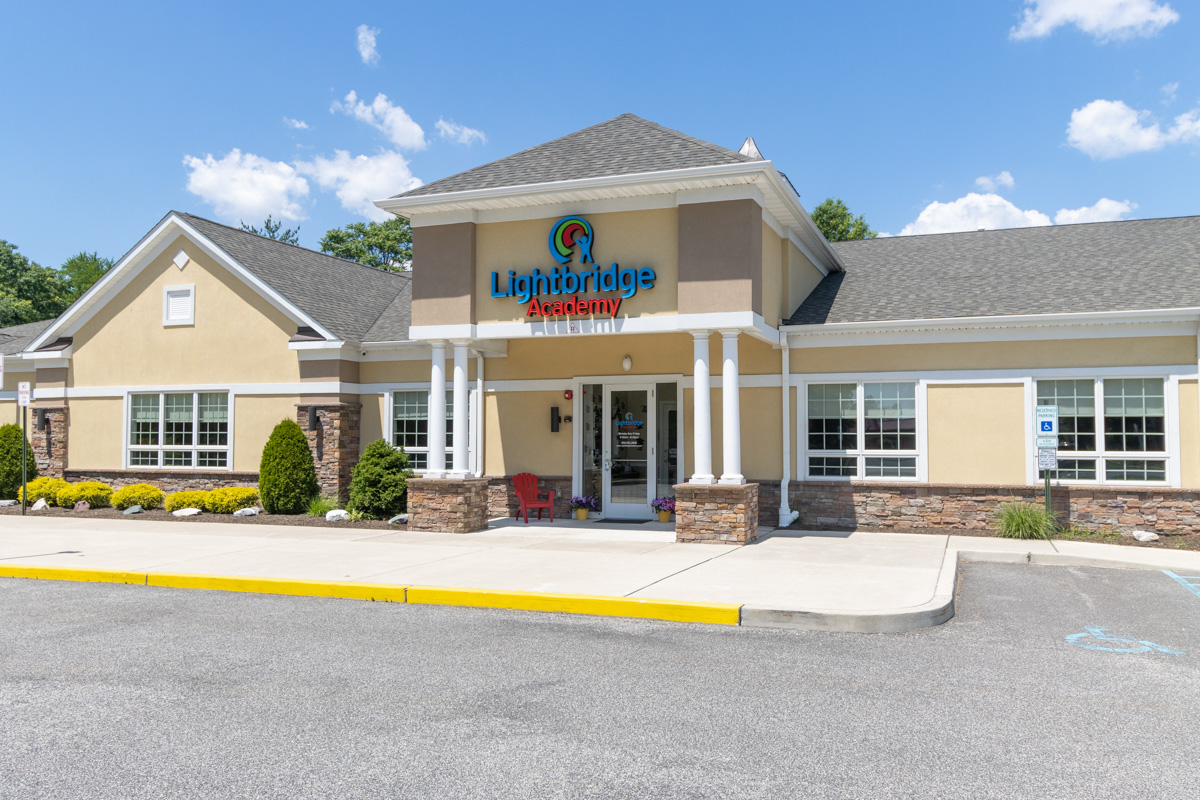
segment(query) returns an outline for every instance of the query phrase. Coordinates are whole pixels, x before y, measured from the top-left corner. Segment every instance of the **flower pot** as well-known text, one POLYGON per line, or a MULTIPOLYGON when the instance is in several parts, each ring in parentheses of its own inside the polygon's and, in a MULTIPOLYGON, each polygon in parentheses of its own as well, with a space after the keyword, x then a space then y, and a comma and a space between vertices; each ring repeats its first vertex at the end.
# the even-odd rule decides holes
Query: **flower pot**
POLYGON ((670 521, 671 513, 672 512, 660 510, 657 513, 659 522, 666 523, 670 521))
POLYGON ((583 508, 575 509, 575 515, 576 519, 582 521, 586 521, 588 517, 588 510, 583 508))

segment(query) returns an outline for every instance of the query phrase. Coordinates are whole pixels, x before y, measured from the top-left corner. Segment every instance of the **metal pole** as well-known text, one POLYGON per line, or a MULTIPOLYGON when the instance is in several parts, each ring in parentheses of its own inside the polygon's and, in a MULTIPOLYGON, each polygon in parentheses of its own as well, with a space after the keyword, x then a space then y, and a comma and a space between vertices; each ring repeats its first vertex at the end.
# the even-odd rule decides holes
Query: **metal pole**
POLYGON ((1045 470, 1045 508, 1048 519, 1052 521, 1054 520, 1052 511, 1051 496, 1050 474, 1050 470, 1045 470))
POLYGON ((26 465, 28 456, 27 449, 27 429, 28 411, 27 407, 22 407, 22 443, 21 454, 22 490, 21 494, 22 508, 21 512, 23 516, 26 514, 27 498, 27 472, 26 465))

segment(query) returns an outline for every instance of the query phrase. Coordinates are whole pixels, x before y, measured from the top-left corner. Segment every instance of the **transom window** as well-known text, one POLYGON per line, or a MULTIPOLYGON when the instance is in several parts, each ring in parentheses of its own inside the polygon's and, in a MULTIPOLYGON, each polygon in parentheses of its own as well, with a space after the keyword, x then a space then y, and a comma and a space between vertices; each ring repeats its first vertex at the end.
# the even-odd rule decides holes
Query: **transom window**
POLYGON ((807 471, 810 478, 916 479, 918 463, 916 383, 912 382, 863 382, 859 383, 813 384, 807 385, 807 471))
POLYGON ((128 466, 135 467, 190 469, 227 469, 229 465, 229 397, 227 393, 201 392, 143 393, 130 395, 128 466))
MULTIPOLYGON (((1059 468, 1050 472, 1050 478, 1063 481, 1163 483, 1167 481, 1166 407, 1163 378, 1129 379, 1037 380, 1037 405, 1057 405, 1060 431, 1058 442, 1059 468)), ((1044 478, 1047 471, 1039 471, 1039 478, 1044 478)))
MULTIPOLYGON (((409 457, 410 468, 419 471, 427 470, 429 446, 428 435, 429 393, 424 391, 399 391, 393 393, 392 445, 402 447, 409 457)), ((445 469, 452 468, 453 440, 453 393, 448 390, 446 402, 446 458, 445 469)))

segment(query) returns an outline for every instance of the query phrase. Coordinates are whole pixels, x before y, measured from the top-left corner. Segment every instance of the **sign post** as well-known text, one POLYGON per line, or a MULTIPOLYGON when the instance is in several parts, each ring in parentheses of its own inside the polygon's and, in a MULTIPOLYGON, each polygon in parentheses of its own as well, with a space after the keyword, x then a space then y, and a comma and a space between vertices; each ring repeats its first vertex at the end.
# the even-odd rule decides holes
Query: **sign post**
POLYGON ((1035 443, 1038 449, 1038 468, 1045 473, 1045 487, 1044 491, 1046 515, 1053 520, 1051 500, 1050 471, 1057 469, 1058 419, 1058 411, 1057 406, 1035 406, 1035 443))
POLYGON ((27 445, 28 439, 27 411, 30 404, 31 390, 30 382, 24 381, 18 383, 18 390, 17 395, 18 405, 22 411, 22 436, 21 459, 22 486, 21 495, 21 513, 25 516, 27 503, 27 470, 26 466, 28 457, 27 445))

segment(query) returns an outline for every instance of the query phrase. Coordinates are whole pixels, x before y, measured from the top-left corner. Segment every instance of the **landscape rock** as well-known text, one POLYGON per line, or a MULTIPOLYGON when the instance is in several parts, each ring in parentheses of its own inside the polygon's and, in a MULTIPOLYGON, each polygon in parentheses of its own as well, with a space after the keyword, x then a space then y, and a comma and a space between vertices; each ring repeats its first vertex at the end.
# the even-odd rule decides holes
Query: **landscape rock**
POLYGON ((90 504, 86 501, 80 500, 73 506, 73 511, 77 512, 90 510, 90 504))
POLYGON ((32 506, 30 510, 36 511, 45 509, 48 507, 48 503, 46 502, 45 498, 39 498, 32 506))
POLYGON ((1137 530, 1133 532, 1133 536, 1137 541, 1146 542, 1156 541, 1160 538, 1155 532, 1137 530))
POLYGON ((256 507, 237 509, 232 515, 236 517, 257 516, 260 510, 256 507))
POLYGON ((145 510, 141 506, 136 504, 123 511, 123 515, 131 515, 141 513, 145 510))
POLYGON ((0 507, 10 507, 15 506, 19 503, 17 500, 0 500, 0 507))
POLYGON ((349 520, 349 513, 345 510, 339 509, 335 509, 328 512, 325 516, 326 521, 333 522, 349 520))
POLYGON ((172 512, 172 515, 176 517, 188 517, 198 515, 202 513, 201 509, 195 508, 184 508, 172 512))
POLYGON ((408 513, 403 513, 395 516, 387 521, 389 525, 390 524, 407 524, 408 520, 408 513))

